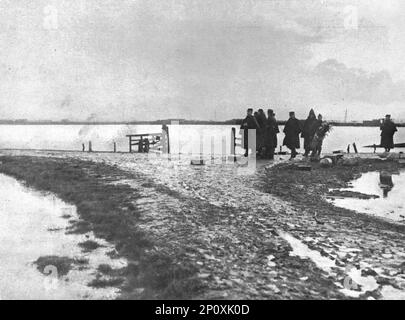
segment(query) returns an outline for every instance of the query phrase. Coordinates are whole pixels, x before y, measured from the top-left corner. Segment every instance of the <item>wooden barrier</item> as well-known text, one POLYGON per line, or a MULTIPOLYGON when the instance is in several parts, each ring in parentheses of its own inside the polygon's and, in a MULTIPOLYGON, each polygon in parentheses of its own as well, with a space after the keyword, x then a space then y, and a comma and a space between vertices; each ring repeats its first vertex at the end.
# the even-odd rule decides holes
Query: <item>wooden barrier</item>
POLYGON ((134 149, 137 145, 137 153, 148 153, 152 152, 159 153, 170 153, 170 148, 169 131, 168 127, 164 125, 162 128, 162 133, 155 133, 133 134, 127 135, 129 142, 129 152, 131 153, 135 151, 134 149))
POLYGON ((240 137, 236 137, 236 128, 233 127, 231 130, 231 146, 230 153, 232 158, 233 156, 233 161, 235 162, 237 161, 236 152, 236 147, 238 146, 243 148, 242 143, 242 138, 240 137))
POLYGON ((356 143, 353 143, 353 147, 356 154, 358 154, 358 151, 356 143))

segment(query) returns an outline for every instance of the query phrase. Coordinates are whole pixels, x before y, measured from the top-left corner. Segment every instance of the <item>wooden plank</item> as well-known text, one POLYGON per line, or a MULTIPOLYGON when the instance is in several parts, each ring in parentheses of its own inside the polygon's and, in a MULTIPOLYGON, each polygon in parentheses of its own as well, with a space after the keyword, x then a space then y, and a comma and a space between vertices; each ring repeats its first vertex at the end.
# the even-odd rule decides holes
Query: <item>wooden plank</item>
MULTIPOLYGON (((136 141, 134 141, 130 144, 133 146, 139 145, 140 140, 136 141)), ((161 142, 155 141, 150 141, 149 144, 152 145, 158 144, 161 142)))
POLYGON ((139 137, 154 136, 162 136, 162 133, 147 133, 143 134, 134 134, 126 135, 126 137, 139 137))
POLYGON ((191 160, 191 165, 200 166, 205 165, 205 161, 202 159, 198 159, 196 160, 191 160))
MULTIPOLYGON (((369 146, 364 146, 364 148, 386 148, 380 145, 367 145, 369 146)), ((397 148, 405 148, 405 143, 397 143, 399 144, 394 144, 394 147, 397 148)))

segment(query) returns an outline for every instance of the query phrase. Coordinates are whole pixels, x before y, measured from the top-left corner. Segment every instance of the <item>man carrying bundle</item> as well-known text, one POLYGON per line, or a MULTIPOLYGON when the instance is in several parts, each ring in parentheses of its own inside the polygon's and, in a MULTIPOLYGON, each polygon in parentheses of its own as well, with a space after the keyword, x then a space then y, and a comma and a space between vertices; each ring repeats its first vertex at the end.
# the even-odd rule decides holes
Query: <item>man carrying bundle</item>
POLYGON ((304 157, 308 156, 311 150, 311 143, 314 137, 316 131, 319 126, 315 113, 313 109, 311 109, 308 118, 305 120, 302 133, 302 138, 304 138, 304 148, 305 150, 304 157))
POLYGON ((323 122, 323 118, 321 114, 320 115, 319 113, 317 122, 314 124, 316 125, 315 134, 312 140, 311 145, 311 151, 312 149, 311 158, 313 160, 318 160, 320 157, 322 150, 323 141, 326 136, 331 130, 331 126, 328 122, 324 121, 323 122))

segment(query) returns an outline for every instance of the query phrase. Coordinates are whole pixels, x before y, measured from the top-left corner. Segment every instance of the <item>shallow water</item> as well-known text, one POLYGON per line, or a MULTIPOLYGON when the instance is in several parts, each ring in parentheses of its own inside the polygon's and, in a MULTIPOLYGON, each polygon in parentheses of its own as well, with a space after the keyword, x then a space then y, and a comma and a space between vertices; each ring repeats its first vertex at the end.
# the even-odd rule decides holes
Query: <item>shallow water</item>
MULTIPOLYGON (((360 262, 359 268, 349 264, 344 267, 337 265, 335 260, 322 256, 320 252, 311 249, 301 241, 290 234, 279 230, 278 233, 281 237, 289 243, 292 249, 290 253, 291 256, 297 256, 303 259, 309 259, 320 269, 327 273, 331 279, 336 278, 336 270, 340 269, 346 273, 343 283, 335 282, 338 287, 341 287, 340 292, 349 297, 356 298, 368 292, 372 292, 380 288, 381 299, 396 300, 405 300, 404 290, 396 289, 389 285, 379 285, 375 276, 363 276, 362 271, 370 267, 370 265, 364 262, 360 262)), ((352 253, 361 250, 353 248, 338 247, 339 254, 344 256, 348 253, 352 253)), ((379 270, 375 268, 377 275, 379 275, 379 270)))
POLYGON ((290 253, 291 256, 298 256, 304 259, 310 259, 315 263, 317 267, 326 272, 330 273, 332 268, 335 268, 336 266, 335 262, 328 258, 321 255, 318 251, 312 250, 306 245, 301 241, 299 239, 295 238, 290 234, 282 231, 278 231, 278 234, 285 240, 289 243, 292 248, 292 250, 290 253))
POLYGON ((47 195, 28 189, 13 178, 0 174, 0 299, 112 299, 119 293, 117 288, 94 289, 88 286, 88 283, 95 279, 97 267, 101 264, 107 264, 114 268, 119 268, 126 265, 126 261, 118 259, 112 260, 105 254, 113 249, 112 245, 100 239, 96 239, 92 233, 82 235, 66 234, 66 229, 69 225, 69 221, 61 216, 69 215, 71 219, 77 220, 76 208, 51 195, 47 195), (47 268, 51 272, 49 276, 40 273, 34 263, 37 259, 44 256, 53 256, 88 259, 88 263, 84 269, 75 265, 66 276, 58 276, 58 269, 51 265, 47 268), (92 240, 104 246, 89 253, 83 253, 78 244, 87 240, 92 240))
MULTIPOLYGON (((118 151, 128 152, 128 143, 127 134, 148 133, 160 133, 161 125, 25 125, 0 125, 0 148, 67 150, 81 151, 83 142, 87 146, 89 141, 92 141, 92 148, 96 151, 112 151, 114 141, 118 151)), ((200 140, 203 144, 202 150, 204 154, 210 154, 212 139, 214 142, 214 154, 221 154, 223 146, 222 141, 224 136, 226 142, 225 147, 226 153, 230 154, 231 138, 231 130, 234 126, 239 136, 239 126, 225 125, 169 125, 171 152, 186 154, 191 153, 200 154, 200 140)), ((380 131, 378 127, 335 127, 324 141, 323 150, 328 153, 337 150, 346 150, 348 145, 356 142, 359 152, 370 152, 374 150, 362 147, 366 145, 379 144, 380 140, 380 131)), ((405 129, 400 127, 395 137, 395 143, 405 143, 405 129)), ((278 142, 281 146, 284 136, 282 132, 283 127, 280 126, 280 134, 278 134, 278 142)), ((242 149, 237 148, 237 153, 242 153, 242 149)), ((301 147, 303 142, 301 138, 301 147)), ((400 151, 405 149, 396 149, 400 151)))
POLYGON ((401 172, 397 174, 390 174, 378 172, 369 172, 364 174, 359 178, 351 182, 351 187, 343 189, 341 189, 366 194, 379 196, 379 198, 366 200, 362 199, 350 198, 336 199, 332 202, 337 206, 363 213, 365 213, 397 221, 405 221, 405 199, 404 195, 405 185, 405 172, 401 172))

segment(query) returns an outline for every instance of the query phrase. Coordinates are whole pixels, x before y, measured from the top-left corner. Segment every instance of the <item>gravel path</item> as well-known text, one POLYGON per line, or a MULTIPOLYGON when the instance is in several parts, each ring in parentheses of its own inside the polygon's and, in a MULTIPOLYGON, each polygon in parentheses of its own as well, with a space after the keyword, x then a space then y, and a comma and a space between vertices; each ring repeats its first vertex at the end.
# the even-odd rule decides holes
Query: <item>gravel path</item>
POLYGON ((298 207, 293 203, 264 191, 263 178, 272 171, 270 163, 258 161, 255 174, 242 175, 243 167, 230 163, 221 163, 221 159, 208 160, 206 166, 191 166, 189 156, 178 159, 149 158, 145 155, 68 153, 24 153, 26 155, 61 157, 66 158, 70 157, 94 161, 116 166, 129 174, 125 177, 106 177, 116 184, 124 183, 133 186, 143 196, 135 202, 142 211, 141 228, 148 232, 155 244, 154 250, 178 253, 179 263, 189 262, 198 266, 200 279, 205 288, 200 298, 294 299, 395 298, 403 298, 405 290, 404 261, 404 233, 373 220, 359 220, 344 209, 327 206, 323 215, 316 222, 313 207, 298 207))

